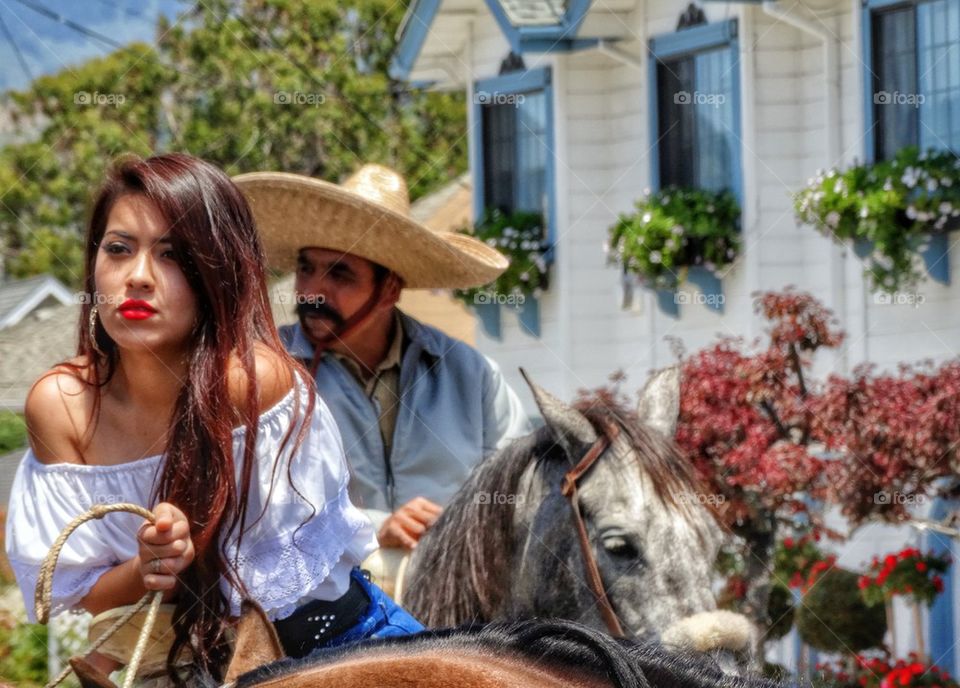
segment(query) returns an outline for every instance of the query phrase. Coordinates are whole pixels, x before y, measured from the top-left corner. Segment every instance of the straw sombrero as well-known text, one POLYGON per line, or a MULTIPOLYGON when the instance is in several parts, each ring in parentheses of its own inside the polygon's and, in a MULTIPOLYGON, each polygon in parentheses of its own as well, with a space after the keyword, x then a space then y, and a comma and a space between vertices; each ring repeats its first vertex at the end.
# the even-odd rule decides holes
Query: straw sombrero
POLYGON ((270 266, 285 271, 295 269, 298 249, 309 247, 320 247, 357 255, 384 266, 398 274, 408 288, 470 288, 490 283, 508 267, 508 260, 496 250, 473 238, 462 234, 432 231, 411 218, 407 184, 398 172, 382 166, 368 163, 341 185, 299 175, 279 172, 258 172, 239 175, 234 180, 251 205, 270 266))

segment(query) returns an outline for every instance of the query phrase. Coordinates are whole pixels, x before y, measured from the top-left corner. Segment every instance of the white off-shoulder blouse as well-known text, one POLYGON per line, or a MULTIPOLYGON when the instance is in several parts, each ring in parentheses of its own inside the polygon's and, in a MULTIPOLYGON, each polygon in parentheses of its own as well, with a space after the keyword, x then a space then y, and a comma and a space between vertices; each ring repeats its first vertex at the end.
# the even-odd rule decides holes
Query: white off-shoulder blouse
MULTIPOLYGON (((238 552, 235 538, 225 546, 230 561, 234 561, 249 596, 256 600, 273 620, 284 618, 309 599, 334 600, 347 591, 350 571, 377 547, 375 533, 367 517, 351 503, 347 492, 349 476, 340 434, 326 405, 317 395, 312 416, 304 420, 309 390, 299 379, 282 400, 260 415, 246 521, 238 552), (299 448, 293 453, 299 423, 281 452, 282 442, 296 419, 309 424, 299 448)), ((64 526, 96 503, 130 502, 149 508, 163 459, 162 454, 115 465, 43 464, 28 450, 21 461, 13 484, 6 527, 6 550, 33 622, 33 598, 40 565, 64 526)), ((136 533, 143 519, 133 514, 117 513, 80 525, 63 548, 53 578, 53 614, 74 609, 104 572, 137 555, 136 533)), ((233 615, 239 615, 242 596, 225 581, 220 583, 233 615)), ((240 427, 233 430, 234 457, 242 457, 246 428, 240 427)))

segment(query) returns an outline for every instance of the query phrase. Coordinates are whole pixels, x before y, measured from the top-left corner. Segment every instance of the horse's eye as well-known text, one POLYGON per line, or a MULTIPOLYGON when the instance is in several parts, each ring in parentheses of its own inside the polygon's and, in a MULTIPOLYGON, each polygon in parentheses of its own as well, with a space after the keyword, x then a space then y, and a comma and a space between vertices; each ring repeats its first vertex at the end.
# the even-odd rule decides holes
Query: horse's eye
POLYGON ((602 543, 605 550, 610 554, 619 557, 637 557, 638 551, 631 541, 623 534, 611 534, 602 535, 602 543))

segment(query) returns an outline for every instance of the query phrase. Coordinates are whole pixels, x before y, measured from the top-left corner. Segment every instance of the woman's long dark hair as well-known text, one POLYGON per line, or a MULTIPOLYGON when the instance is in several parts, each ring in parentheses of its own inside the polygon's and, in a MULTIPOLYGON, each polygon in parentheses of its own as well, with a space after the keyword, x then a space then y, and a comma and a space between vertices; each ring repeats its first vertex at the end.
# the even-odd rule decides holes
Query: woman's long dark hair
MULTIPOLYGON (((183 682, 172 669, 183 648, 189 647, 197 667, 217 677, 230 652, 224 631, 229 608, 219 586, 222 576, 237 589, 244 590, 221 546, 229 536, 240 540, 247 525, 247 496, 254 464, 259 410, 254 346, 265 343, 313 391, 312 381, 284 350, 273 323, 266 284, 264 255, 249 205, 225 172, 200 159, 184 154, 164 154, 146 159, 130 158, 119 161, 111 170, 93 205, 85 248, 85 289, 88 295, 81 312, 78 353, 87 366, 70 366, 97 390, 94 414, 98 413, 101 388, 112 378, 119 360, 119 350, 97 319, 93 334, 88 326, 91 308, 95 305, 94 265, 111 209, 120 197, 134 193, 152 201, 166 220, 176 256, 197 301, 197 319, 191 334, 188 372, 171 418, 163 468, 156 487, 155 500, 173 503, 189 517, 196 555, 193 564, 182 572, 174 620, 175 640, 168 659, 168 670, 178 685, 183 682), (228 370, 235 359, 247 376, 246 396, 239 409, 229 402, 228 370), (239 412, 245 431, 244 456, 234 458, 232 432, 239 412), (234 461, 241 461, 239 485, 234 461)), ((307 409, 296 409, 294 418, 310 418, 314 396, 311 392, 307 409)), ((295 442, 299 445, 308 423, 301 423, 295 442)), ((283 444, 289 439, 297 423, 292 423, 283 444)))

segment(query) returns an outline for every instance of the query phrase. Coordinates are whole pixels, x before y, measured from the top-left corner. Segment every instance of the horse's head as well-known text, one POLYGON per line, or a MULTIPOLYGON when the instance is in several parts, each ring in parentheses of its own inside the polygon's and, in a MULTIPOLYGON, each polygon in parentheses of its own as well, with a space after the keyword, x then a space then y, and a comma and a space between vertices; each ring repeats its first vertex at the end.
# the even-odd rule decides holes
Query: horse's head
POLYGON ((403 604, 430 627, 471 622, 535 617, 572 619, 608 631, 612 616, 627 635, 652 635, 686 647, 741 649, 749 642, 747 630, 709 617, 715 607, 710 578, 722 532, 698 488, 692 465, 681 457, 672 439, 679 408, 679 372, 671 368, 656 375, 646 386, 637 410, 618 409, 607 403, 567 405, 528 380, 546 425, 480 463, 438 520, 418 543, 405 581, 403 604), (575 517, 569 478, 575 475, 580 518, 575 517), (600 581, 590 585, 589 560, 596 561, 600 581), (610 602, 610 611, 596 601, 598 586, 610 602), (586 537, 581 539, 578 521, 583 524, 586 537))
POLYGON ((520 480, 514 530, 516 571, 513 602, 515 614, 560 615, 601 628, 607 627, 588 580, 588 556, 581 551, 573 507, 561 490, 566 474, 585 457, 600 437, 607 437, 606 448, 577 481, 580 512, 607 597, 626 634, 659 634, 679 620, 715 607, 710 576, 719 540, 719 528, 698 491, 691 465, 680 457, 673 440, 679 401, 679 375, 677 369, 668 369, 655 375, 645 388, 636 413, 601 403, 568 406, 528 380, 547 427, 534 451, 540 454, 520 480))

